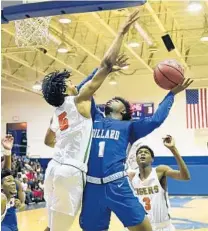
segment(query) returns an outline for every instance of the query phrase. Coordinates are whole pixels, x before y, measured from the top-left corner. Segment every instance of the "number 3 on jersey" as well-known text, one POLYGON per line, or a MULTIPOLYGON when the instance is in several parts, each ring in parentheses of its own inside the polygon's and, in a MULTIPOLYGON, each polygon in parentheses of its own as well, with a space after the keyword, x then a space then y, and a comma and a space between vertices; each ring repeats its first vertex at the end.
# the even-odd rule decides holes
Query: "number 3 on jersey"
POLYGON ((58 117, 59 125, 60 130, 62 131, 66 130, 69 126, 69 123, 67 118, 65 117, 67 117, 67 113, 65 112, 61 113, 58 117))
POLYGON ((144 196, 143 201, 145 204, 145 210, 147 211, 151 210, 151 206, 150 199, 149 197, 145 197, 144 196))

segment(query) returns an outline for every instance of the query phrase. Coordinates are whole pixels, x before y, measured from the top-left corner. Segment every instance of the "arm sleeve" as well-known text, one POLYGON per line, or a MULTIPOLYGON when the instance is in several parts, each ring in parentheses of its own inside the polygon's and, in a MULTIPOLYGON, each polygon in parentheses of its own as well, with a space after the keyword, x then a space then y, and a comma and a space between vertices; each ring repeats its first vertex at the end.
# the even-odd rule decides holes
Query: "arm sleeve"
MULTIPOLYGON (((91 103, 91 114, 93 121, 94 121, 97 114, 100 114, 99 110, 96 105, 95 102, 94 98, 92 96, 91 103)), ((83 86, 83 85, 93 78, 94 76, 98 70, 98 68, 97 68, 95 69, 94 69, 92 73, 77 86, 78 91, 80 91, 80 90, 83 86)))
POLYGON ((85 83, 86 83, 93 78, 93 77, 96 73, 98 69, 97 67, 96 69, 94 69, 92 73, 80 83, 77 87, 77 88, 79 92, 80 90, 85 83))
POLYGON ((132 121, 131 139, 132 143, 141 138, 151 133, 152 131, 161 126, 161 125, 169 115, 169 112, 173 104, 174 100, 174 96, 172 92, 169 92, 168 94, 160 104, 157 110, 154 114, 153 116, 139 120, 136 120, 132 121))

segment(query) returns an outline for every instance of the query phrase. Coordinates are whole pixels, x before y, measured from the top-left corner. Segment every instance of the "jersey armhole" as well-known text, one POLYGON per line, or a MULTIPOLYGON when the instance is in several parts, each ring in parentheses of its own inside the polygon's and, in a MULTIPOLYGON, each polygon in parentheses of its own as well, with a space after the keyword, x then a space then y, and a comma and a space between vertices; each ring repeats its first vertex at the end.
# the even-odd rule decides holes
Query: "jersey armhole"
MULTIPOLYGON (((157 177, 159 183, 162 189, 166 192, 167 192, 167 177, 165 176, 161 176, 163 177, 159 180, 157 173, 157 168, 156 166, 155 170, 157 177), (165 181, 165 186, 164 184, 165 188, 163 186, 161 182, 161 181, 165 181)), ((158 165, 158 167, 159 167, 159 166, 158 165)))
MULTIPOLYGON (((90 113, 91 117, 89 118, 84 116, 79 112, 76 104, 75 101, 76 96, 73 96, 73 99, 72 99, 74 106, 76 109, 76 111, 83 119, 88 120, 92 120, 91 109, 91 105, 90 107, 90 113)), ((91 100, 90 103, 91 104, 91 100)))

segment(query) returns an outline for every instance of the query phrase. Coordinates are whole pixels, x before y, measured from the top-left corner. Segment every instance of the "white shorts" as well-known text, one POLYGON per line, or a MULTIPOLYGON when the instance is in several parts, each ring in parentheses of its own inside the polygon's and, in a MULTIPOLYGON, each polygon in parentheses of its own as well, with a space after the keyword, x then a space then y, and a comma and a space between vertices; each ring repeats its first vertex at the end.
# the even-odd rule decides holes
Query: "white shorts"
POLYGON ((80 170, 72 166, 61 164, 53 160, 51 160, 48 165, 45 175, 44 190, 44 195, 46 202, 48 208, 55 211, 70 215, 75 217, 81 205, 83 193, 84 188, 86 180, 86 174, 80 170))
POLYGON ((153 231, 175 231, 175 228, 171 222, 167 225, 162 226, 164 225, 159 226, 161 225, 155 226, 153 223, 152 226, 153 231))

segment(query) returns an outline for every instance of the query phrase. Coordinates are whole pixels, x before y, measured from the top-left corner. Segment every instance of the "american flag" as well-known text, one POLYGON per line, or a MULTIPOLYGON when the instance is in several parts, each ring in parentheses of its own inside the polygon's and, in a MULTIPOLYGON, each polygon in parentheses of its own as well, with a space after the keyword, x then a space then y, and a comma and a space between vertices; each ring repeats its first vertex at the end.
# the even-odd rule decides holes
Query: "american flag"
POLYGON ((190 89, 186 90, 186 120, 187 128, 190 129, 195 129, 208 128, 208 101, 207 88, 203 88, 199 89, 190 89))

